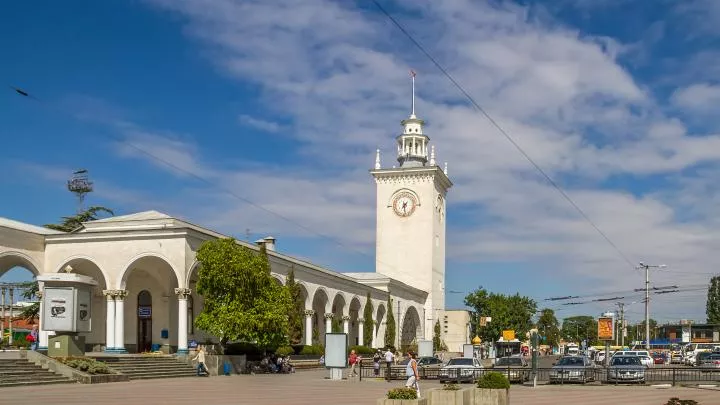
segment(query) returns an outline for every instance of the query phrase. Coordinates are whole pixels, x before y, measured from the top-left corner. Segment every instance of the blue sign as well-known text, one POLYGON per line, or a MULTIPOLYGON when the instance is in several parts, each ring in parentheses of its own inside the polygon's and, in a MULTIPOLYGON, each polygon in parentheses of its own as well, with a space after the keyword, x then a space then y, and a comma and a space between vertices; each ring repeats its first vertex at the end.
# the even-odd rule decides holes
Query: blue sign
POLYGON ((146 306, 140 306, 142 307, 138 307, 138 317, 143 318, 150 318, 152 314, 152 307, 146 306))
POLYGON ((198 343, 197 341, 193 339, 188 342, 188 348, 194 349, 198 347, 198 343))

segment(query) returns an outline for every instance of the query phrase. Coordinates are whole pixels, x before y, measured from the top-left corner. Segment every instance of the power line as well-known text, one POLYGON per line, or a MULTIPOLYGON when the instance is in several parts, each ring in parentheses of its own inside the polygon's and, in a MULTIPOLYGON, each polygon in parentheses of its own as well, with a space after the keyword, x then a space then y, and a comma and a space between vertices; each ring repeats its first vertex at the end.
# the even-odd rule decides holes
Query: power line
POLYGON ((375 5, 433 64, 470 102, 475 108, 479 112, 512 144, 515 148, 544 178, 596 231, 618 254, 627 264, 634 268, 636 266, 609 237, 605 234, 573 200, 525 151, 496 121, 487 111, 478 104, 475 100, 453 77, 424 47, 421 43, 417 40, 376 0, 372 0, 375 5))

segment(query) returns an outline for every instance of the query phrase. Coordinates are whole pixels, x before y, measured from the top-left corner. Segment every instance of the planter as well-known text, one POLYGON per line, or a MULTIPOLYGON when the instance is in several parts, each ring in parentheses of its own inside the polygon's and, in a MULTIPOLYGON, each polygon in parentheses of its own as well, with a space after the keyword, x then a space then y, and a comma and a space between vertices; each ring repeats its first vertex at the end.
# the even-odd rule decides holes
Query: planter
POLYGON ((377 400, 377 405, 428 405, 428 398, 414 399, 394 399, 382 398, 377 400))
POLYGON ((464 405, 509 405, 510 396, 509 393, 509 389, 491 389, 472 388, 463 390, 464 396, 464 405))
POLYGON ((426 398, 428 398, 430 405, 463 405, 467 402, 464 401, 465 391, 467 390, 459 390, 431 389, 427 391, 426 398))

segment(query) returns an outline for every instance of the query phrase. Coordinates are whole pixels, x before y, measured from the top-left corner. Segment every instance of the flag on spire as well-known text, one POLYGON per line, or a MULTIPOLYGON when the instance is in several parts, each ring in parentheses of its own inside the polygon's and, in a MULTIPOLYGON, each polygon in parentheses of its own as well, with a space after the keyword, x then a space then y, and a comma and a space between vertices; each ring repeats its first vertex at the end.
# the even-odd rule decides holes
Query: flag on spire
POLYGON ((416 77, 416 73, 415 71, 411 69, 410 72, 411 77, 414 78, 416 77))

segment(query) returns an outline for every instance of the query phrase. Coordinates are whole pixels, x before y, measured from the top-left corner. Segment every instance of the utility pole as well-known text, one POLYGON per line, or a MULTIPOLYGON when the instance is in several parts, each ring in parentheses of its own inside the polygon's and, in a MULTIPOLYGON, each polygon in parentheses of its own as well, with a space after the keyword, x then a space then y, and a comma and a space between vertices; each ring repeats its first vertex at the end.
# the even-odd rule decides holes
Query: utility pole
POLYGON ((620 329, 619 327, 620 335, 620 347, 624 347, 625 324, 624 321, 624 309, 625 303, 619 302, 616 304, 619 306, 620 310, 620 329))
POLYGON ((638 269, 645 269, 645 334, 645 344, 646 350, 650 351, 650 327, 649 322, 650 318, 649 313, 649 304, 650 300, 649 293, 649 268, 664 268, 668 266, 664 265, 650 265, 640 262, 638 266, 635 267, 638 269))

